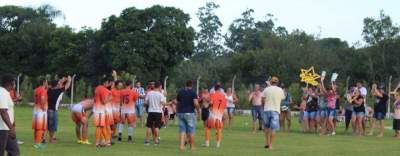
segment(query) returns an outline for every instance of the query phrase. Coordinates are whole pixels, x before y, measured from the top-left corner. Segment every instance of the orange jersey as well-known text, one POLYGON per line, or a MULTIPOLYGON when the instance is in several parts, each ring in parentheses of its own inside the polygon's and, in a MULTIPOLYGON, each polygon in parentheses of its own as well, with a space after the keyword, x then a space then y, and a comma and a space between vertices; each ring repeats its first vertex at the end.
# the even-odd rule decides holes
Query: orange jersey
POLYGON ((119 104, 121 100, 121 91, 116 89, 117 88, 112 88, 111 91, 111 101, 114 105, 116 104, 120 105, 119 104))
POLYGON ((139 94, 135 91, 131 89, 127 88, 123 90, 121 90, 122 102, 123 100, 122 108, 122 112, 125 113, 135 113, 135 103, 139 97, 139 94))
POLYGON ((96 86, 95 93, 95 99, 94 110, 97 111, 105 111, 105 104, 103 103, 108 103, 111 93, 106 87, 102 86, 98 86, 97 88, 96 86))
POLYGON ((224 114, 224 111, 227 105, 227 100, 226 96, 222 93, 218 91, 212 94, 210 94, 210 100, 211 104, 210 111, 211 112, 214 114, 218 116, 224 114))
POLYGON ((48 99, 47 90, 43 87, 39 87, 35 89, 34 94, 35 101, 34 110, 36 110, 47 111, 48 107, 48 99), (42 97, 44 97, 44 106, 42 106, 43 101, 42 103, 41 99, 42 101, 42 97))

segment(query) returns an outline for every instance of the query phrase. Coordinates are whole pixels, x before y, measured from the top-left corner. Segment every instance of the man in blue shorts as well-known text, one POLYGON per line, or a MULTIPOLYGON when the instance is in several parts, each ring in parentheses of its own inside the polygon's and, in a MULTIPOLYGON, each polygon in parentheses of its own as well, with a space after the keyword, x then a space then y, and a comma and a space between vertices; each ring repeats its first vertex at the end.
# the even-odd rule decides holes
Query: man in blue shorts
POLYGON ((278 78, 274 76, 268 83, 271 85, 264 89, 264 90, 262 94, 262 102, 264 105, 264 111, 263 118, 264 116, 265 144, 265 148, 272 150, 273 148, 273 142, 275 138, 275 134, 279 129, 279 116, 280 112, 281 102, 285 97, 283 89, 277 86, 279 84, 279 80, 278 78))
POLYGON ((142 86, 140 81, 136 81, 135 88, 134 87, 135 91, 139 94, 139 97, 137 101, 136 102, 136 115, 140 120, 142 129, 144 126, 144 119, 143 112, 144 114, 144 109, 143 104, 144 106, 145 91, 143 87, 142 86))
POLYGON ((251 112, 253 121, 252 125, 253 131, 254 134, 256 131, 256 127, 257 119, 259 122, 259 130, 261 131, 263 128, 263 120, 262 116, 263 112, 262 99, 262 95, 261 88, 259 84, 255 84, 255 89, 249 96, 249 101, 252 107, 251 108, 251 112))
POLYGON ((194 83, 190 80, 186 82, 186 86, 185 88, 178 91, 177 98, 177 114, 179 122, 179 149, 184 151, 185 147, 185 136, 187 136, 189 141, 190 148, 192 151, 195 147, 194 146, 194 135, 196 127, 196 122, 195 109, 199 112, 200 112, 200 108, 199 106, 196 92, 192 89, 193 84, 194 83))

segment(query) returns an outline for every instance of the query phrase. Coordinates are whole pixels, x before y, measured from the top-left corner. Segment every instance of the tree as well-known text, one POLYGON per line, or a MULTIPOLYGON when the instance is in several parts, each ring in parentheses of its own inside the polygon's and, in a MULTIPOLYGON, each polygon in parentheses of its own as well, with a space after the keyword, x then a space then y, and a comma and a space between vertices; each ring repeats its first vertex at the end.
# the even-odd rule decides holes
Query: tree
POLYGON ((247 49, 243 47, 243 41, 251 37, 254 31, 253 28, 255 28, 255 24, 254 17, 252 17, 252 13, 255 11, 252 9, 248 9, 242 13, 242 17, 235 20, 233 22, 229 27, 229 31, 225 36, 225 42, 226 46, 230 48, 232 51, 236 52, 241 50, 245 50, 247 49))
POLYGON ((196 42, 197 40, 196 48, 195 59, 200 59, 204 60, 208 58, 213 58, 214 60, 216 56, 219 56, 223 54, 224 50, 223 46, 219 43, 221 43, 222 36, 221 31, 222 24, 219 19, 217 15, 215 14, 215 10, 219 8, 219 5, 212 2, 208 2, 207 1, 206 6, 200 7, 197 13, 197 17, 198 17, 200 21, 199 28, 200 26, 200 30, 196 35, 196 42))

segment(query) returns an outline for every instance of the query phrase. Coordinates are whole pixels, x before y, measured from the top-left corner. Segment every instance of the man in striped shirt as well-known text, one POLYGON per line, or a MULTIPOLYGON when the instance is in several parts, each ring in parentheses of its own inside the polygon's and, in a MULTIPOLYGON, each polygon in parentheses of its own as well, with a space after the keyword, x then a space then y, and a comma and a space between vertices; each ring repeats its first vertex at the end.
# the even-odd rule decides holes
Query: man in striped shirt
POLYGON ((136 82, 134 90, 139 94, 139 97, 137 101, 136 102, 136 115, 140 120, 141 126, 143 129, 144 125, 144 114, 143 116, 144 111, 144 107, 143 104, 144 106, 145 91, 141 84, 141 83, 139 80, 137 81, 136 82))

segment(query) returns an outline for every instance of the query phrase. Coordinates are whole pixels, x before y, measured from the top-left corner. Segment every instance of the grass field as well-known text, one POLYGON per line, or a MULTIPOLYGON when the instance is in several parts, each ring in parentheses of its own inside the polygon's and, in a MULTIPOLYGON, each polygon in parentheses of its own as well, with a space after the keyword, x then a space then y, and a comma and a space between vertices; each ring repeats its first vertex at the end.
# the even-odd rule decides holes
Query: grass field
MULTIPOLYGON (((211 148, 200 147, 204 140, 204 132, 199 122, 196 134, 196 141, 197 149, 194 151, 178 151, 178 130, 176 126, 172 125, 165 129, 161 129, 161 145, 157 146, 152 145, 146 146, 143 144, 145 133, 143 128, 136 128, 134 134, 135 144, 129 144, 125 142, 119 143, 109 148, 96 149, 94 145, 80 145, 76 144, 73 124, 70 118, 69 110, 63 109, 59 111, 59 129, 57 137, 59 141, 55 144, 50 144, 44 149, 37 150, 32 147, 33 143, 33 133, 31 129, 31 107, 16 107, 17 138, 26 142, 20 146, 21 155, 26 156, 108 156, 132 155, 135 156, 174 156, 180 154, 199 156, 203 156, 207 155, 214 156, 236 156, 277 155, 300 156, 320 155, 329 156, 333 155, 370 156, 377 156, 384 155, 393 156, 400 155, 400 141, 392 138, 393 133, 392 130, 386 130, 385 137, 379 138, 371 136, 367 137, 355 137, 348 134, 344 134, 344 127, 339 127, 336 136, 328 137, 323 137, 312 134, 303 134, 298 131, 298 123, 294 121, 294 131, 290 133, 286 132, 279 132, 274 147, 274 151, 268 151, 263 148, 264 142, 264 138, 262 133, 252 134, 250 130, 250 117, 246 116, 236 117, 234 128, 224 130, 220 149, 215 148, 215 136, 212 135, 211 148)), ((93 143, 94 129, 90 125, 90 139, 93 143)), ((389 127, 392 121, 386 121, 389 127)))

